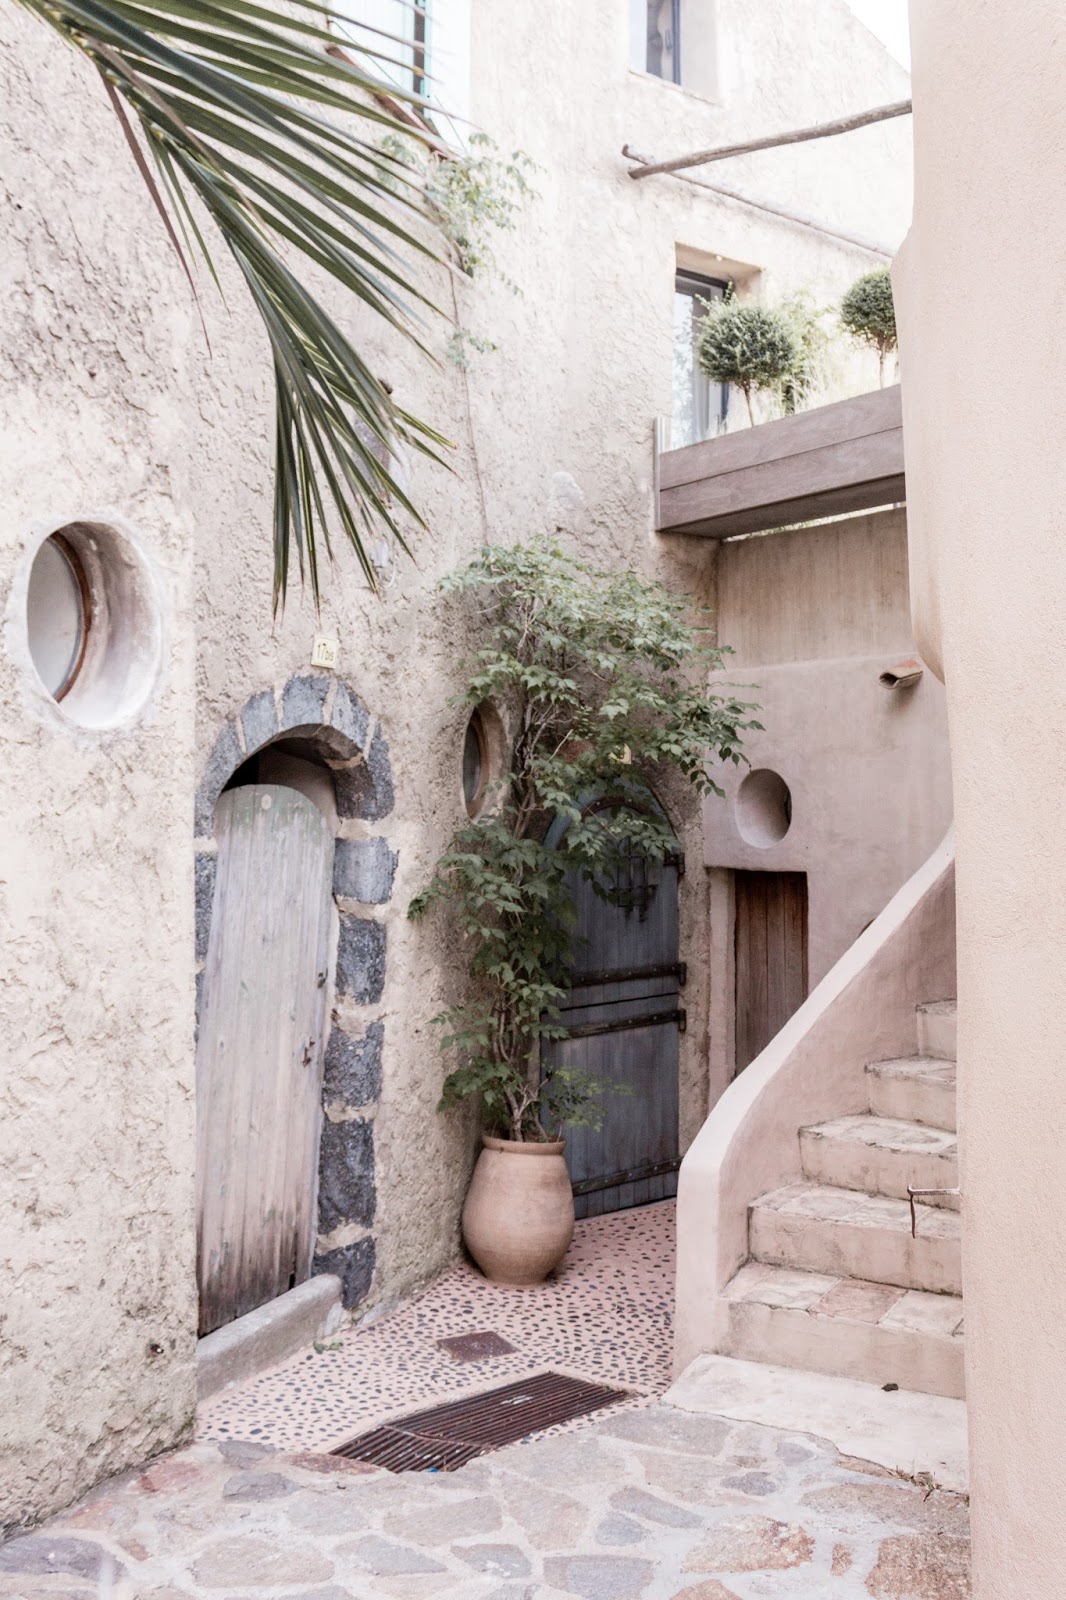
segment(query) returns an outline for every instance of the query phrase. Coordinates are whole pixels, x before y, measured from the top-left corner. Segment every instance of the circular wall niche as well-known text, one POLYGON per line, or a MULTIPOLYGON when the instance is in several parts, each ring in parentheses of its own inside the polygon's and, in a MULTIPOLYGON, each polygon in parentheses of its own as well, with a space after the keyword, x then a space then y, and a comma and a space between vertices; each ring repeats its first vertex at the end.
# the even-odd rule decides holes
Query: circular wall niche
POLYGON ((473 709, 465 729, 462 754, 462 795, 468 816, 475 817, 484 809, 493 787, 497 785, 505 767, 506 742, 503 724, 495 708, 487 701, 473 709))
POLYGON ((783 839, 788 832, 792 822, 792 803, 790 791, 784 780, 775 772, 769 769, 757 769, 746 776, 740 786, 735 800, 734 813, 738 831, 746 843, 759 848, 768 848, 783 839))
POLYGON ((30 660, 40 686, 69 719, 85 727, 101 729, 126 723, 147 700, 157 679, 163 652, 162 604, 156 584, 142 554, 129 536, 106 523, 72 522, 52 531, 39 542, 31 562, 26 587, 25 634, 30 660))

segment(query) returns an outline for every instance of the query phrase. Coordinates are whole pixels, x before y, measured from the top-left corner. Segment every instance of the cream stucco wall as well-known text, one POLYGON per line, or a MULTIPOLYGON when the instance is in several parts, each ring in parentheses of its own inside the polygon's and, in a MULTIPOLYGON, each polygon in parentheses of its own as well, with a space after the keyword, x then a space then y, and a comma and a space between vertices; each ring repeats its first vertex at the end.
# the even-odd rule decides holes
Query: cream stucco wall
POLYGON ((704 854, 718 911, 711 918, 713 997, 708 1091, 711 1106, 733 1076, 731 875, 735 871, 804 872, 808 880, 808 985, 813 989, 939 842, 950 824, 952 808, 943 686, 926 670, 916 686, 892 690, 880 682, 881 671, 915 654, 908 605, 907 522, 900 508, 723 544, 719 557, 719 631, 734 651, 724 673, 757 707, 763 730, 749 734, 744 747, 750 764, 720 774, 726 800, 706 802, 704 854), (738 823, 738 793, 750 770, 769 769, 785 780, 791 795, 791 823, 777 842, 753 842, 738 823))
POLYGON ((1066 241, 1061 175, 1066 143, 1063 12, 1058 0, 1031 0, 1010 15, 984 0, 912 0, 916 184, 913 228, 893 271, 902 332, 904 423, 913 553, 912 586, 918 636, 927 659, 939 663, 946 683, 956 810, 959 1112, 975 1597, 979 1600, 1021 1600, 1064 1593, 1066 1529, 1061 1490, 1066 1427, 1060 1381, 1066 1354, 1066 1277, 1062 1274, 1066 1119, 1066 863, 1060 793, 1066 742, 1066 556, 1066 394, 1062 379, 1063 263, 1066 241))
MULTIPOLYGON (((619 152, 625 141, 661 154, 899 97, 906 78, 839 0, 721 1, 722 103, 712 104, 629 71, 626 0, 523 5, 473 0, 470 115, 506 150, 522 148, 539 164, 539 198, 497 252, 520 297, 491 284, 458 286, 463 319, 499 346, 462 373, 432 369, 370 325, 354 327, 402 402, 437 423, 456 441, 453 475, 416 466, 412 489, 430 524, 380 600, 369 598, 342 551, 319 617, 297 586, 276 624, 270 613, 271 392, 264 338, 236 284, 226 313, 205 284, 210 358, 185 286, 92 72, 9 3, 0 73, 0 168, 7 191, 4 429, 3 603, 14 593, 36 521, 117 509, 137 530, 166 587, 169 643, 163 680, 136 726, 101 737, 75 733, 28 701, 17 649, 0 657, 9 752, 3 785, 12 937, 0 1004, 18 1049, 4 1089, 6 1306, 14 1339, 0 1400, 7 1442, 29 1463, 28 1483, 11 1480, 6 1516, 39 1515, 100 1476, 175 1438, 189 1416, 194 1327, 191 796, 223 726, 255 693, 307 670, 315 632, 340 639, 339 677, 363 699, 388 741, 397 803, 389 816, 349 832, 385 836, 400 856, 392 903, 371 913, 387 927, 385 992, 361 1021, 385 1020, 384 1085, 375 1117, 377 1270, 370 1300, 395 1298, 451 1259, 472 1129, 435 1113, 441 1072, 431 1019, 457 975, 440 935, 407 925, 405 907, 460 814, 461 716, 450 705, 462 640, 434 585, 485 537, 507 540, 558 527, 586 557, 647 571, 714 603, 716 553, 698 541, 657 542, 651 531, 651 422, 670 408, 672 283, 677 251, 751 264, 770 293, 804 287, 828 301, 880 257, 668 178, 631 183, 619 152), (195 646, 196 757, 192 758, 192 654, 195 646)), ((729 182, 853 232, 896 243, 908 211, 907 125, 893 124, 842 140, 732 165, 729 182)), ((683 939, 693 976, 682 1065, 682 1121, 687 1142, 706 1112, 709 993, 705 968, 709 884, 693 869, 683 884, 683 939)), ((702 855, 699 808, 666 793, 691 864, 702 855)), ((845 387, 871 383, 873 363, 862 355, 841 363, 845 387)))
POLYGON ((190 826, 193 777, 193 648, 190 583, 193 534, 207 507, 178 486, 199 434, 189 369, 200 364, 188 302, 131 173, 119 159, 106 101, 47 31, 18 8, 6 8, 0 68, 0 165, 5 221, 0 244, 4 334, 0 344, 0 585, 3 740, 0 819, 3 972, 0 1011, 5 1050, 0 1101, 0 1526, 62 1504, 94 1478, 162 1448, 188 1425, 194 1404, 195 1301, 191 1300, 193 1104, 190 826), (73 518, 113 521, 116 510, 155 574, 167 643, 161 673, 134 721, 103 732, 78 727, 36 686, 24 643, 25 580, 34 548, 50 529, 73 518))

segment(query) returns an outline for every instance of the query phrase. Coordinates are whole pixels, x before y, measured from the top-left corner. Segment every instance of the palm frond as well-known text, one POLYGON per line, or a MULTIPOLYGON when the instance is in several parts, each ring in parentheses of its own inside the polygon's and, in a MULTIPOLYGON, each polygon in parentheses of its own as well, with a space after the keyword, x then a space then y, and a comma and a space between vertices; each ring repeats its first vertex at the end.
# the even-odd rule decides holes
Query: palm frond
MULTIPOLYGON (((276 384, 275 500, 273 525, 275 610, 285 595, 295 546, 297 567, 319 604, 323 553, 331 559, 329 523, 343 530, 372 589, 378 578, 366 544, 372 528, 383 523, 406 550, 399 513, 423 522, 389 465, 404 445, 439 461, 448 440, 400 407, 290 263, 295 251, 428 354, 425 334, 436 309, 414 280, 417 261, 438 261, 432 213, 416 170, 379 143, 385 134, 419 137, 418 96, 406 95, 379 72, 396 61, 400 40, 360 41, 357 55, 338 47, 328 8, 317 0, 288 0, 284 14, 254 0, 20 0, 86 55, 99 71, 142 175, 191 283, 187 252, 201 254, 217 284, 218 275, 190 198, 198 199, 234 258, 269 336, 276 384)), ((424 141, 435 148, 437 138, 427 126, 424 141)))

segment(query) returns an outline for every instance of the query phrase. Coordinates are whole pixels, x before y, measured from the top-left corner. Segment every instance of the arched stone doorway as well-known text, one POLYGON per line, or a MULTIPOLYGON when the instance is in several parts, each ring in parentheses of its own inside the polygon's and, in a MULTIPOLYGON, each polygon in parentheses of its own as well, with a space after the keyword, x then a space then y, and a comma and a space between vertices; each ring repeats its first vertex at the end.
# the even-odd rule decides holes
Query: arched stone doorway
MULTIPOLYGON (((292 1042, 269 1069, 297 1098, 260 1107, 261 1118, 290 1117, 291 1138, 275 1127, 279 1148, 290 1161, 289 1212, 301 1193, 304 1205, 280 1253, 265 1266, 255 1253, 275 1250, 278 1235, 263 1247, 264 1227, 252 1230, 257 1240, 231 1241, 223 1321, 249 1308, 243 1301, 268 1298, 314 1271, 330 1271, 341 1277, 345 1305, 355 1307, 369 1292, 375 1264, 373 1227, 376 1205, 372 1114, 380 1094, 384 1024, 375 1012, 384 987, 387 937, 381 911, 391 896, 397 857, 377 828, 394 806, 388 748, 383 733, 348 685, 332 676, 302 675, 257 693, 221 728, 204 769, 196 801, 198 1086, 205 1116, 217 1109, 217 1084, 227 1085, 223 1022, 235 1038, 276 1037, 275 1008, 292 1042), (237 916, 254 921, 260 939, 272 930, 250 972, 267 974, 262 1000, 235 997, 249 983, 233 950, 237 939, 221 925, 237 862, 262 886, 237 916), (303 933, 288 933, 278 896, 301 906, 303 933), (254 1008, 234 1027, 241 1004, 254 1008), (324 964, 317 951, 327 926, 324 964)), ((200 1240, 213 1229, 217 1266, 219 1209, 225 1186, 238 1181, 218 1158, 226 1142, 201 1121, 198 1185, 200 1240)), ((229 1116, 239 1124, 247 1101, 222 1096, 229 1116)), ((219 1325, 218 1294, 207 1321, 219 1325)), ((264 1216, 270 1211, 271 1195, 259 1196, 264 1216)), ((201 1288, 210 1279, 201 1251, 201 1288)))

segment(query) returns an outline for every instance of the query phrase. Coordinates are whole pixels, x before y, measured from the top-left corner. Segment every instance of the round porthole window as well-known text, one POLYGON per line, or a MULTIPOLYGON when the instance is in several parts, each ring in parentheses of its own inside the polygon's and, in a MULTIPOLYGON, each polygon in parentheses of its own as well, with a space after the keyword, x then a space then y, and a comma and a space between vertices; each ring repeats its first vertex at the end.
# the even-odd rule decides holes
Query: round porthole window
POLYGON ((75 522, 49 532, 34 550, 24 581, 24 644, 38 689, 60 705, 65 718, 89 728, 109 728, 130 720, 147 700, 157 681, 163 653, 162 599, 153 574, 133 535, 108 523, 75 522))
POLYGON ((60 534, 52 534, 39 548, 30 572, 27 596, 27 629, 30 654, 41 681, 55 700, 60 701, 68 694, 83 663, 91 620, 90 597, 87 579, 74 547, 60 534))
POLYGON ((467 811, 472 816, 476 816, 483 803, 488 778, 489 756, 488 743, 484 721, 480 709, 475 709, 467 724, 464 740, 462 770, 463 796, 467 811))

